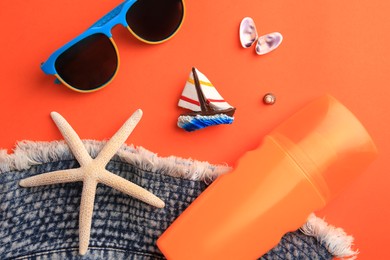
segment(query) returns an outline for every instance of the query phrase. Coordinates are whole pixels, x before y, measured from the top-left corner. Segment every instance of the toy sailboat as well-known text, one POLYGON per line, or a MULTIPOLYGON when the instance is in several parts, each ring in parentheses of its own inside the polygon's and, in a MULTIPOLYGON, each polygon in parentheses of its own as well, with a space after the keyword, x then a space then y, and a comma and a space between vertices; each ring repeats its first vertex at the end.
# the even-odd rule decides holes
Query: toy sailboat
POLYGON ((194 111, 180 116, 179 116, 177 125, 187 131, 192 131, 204 128, 208 126, 223 124, 231 124, 234 119, 233 115, 236 109, 226 102, 205 75, 195 68, 193 68, 187 81, 179 101, 178 106, 194 111))

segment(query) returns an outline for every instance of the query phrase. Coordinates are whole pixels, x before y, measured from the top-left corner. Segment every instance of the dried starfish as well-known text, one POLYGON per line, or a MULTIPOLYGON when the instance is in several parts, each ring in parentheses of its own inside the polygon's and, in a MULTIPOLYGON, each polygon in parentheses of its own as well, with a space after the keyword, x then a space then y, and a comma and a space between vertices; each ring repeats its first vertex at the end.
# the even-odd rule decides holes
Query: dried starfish
POLYGON ((79 252, 82 256, 87 252, 89 243, 92 220, 94 202, 97 184, 102 183, 156 207, 161 208, 165 206, 164 202, 150 192, 135 184, 106 170, 105 168, 107 164, 128 137, 142 117, 142 111, 139 109, 134 113, 105 145, 95 159, 91 158, 81 140, 77 134, 65 119, 58 113, 52 111, 51 116, 60 131, 73 154, 80 165, 80 168, 50 172, 27 178, 20 181, 20 186, 25 187, 30 187, 53 184, 83 181, 83 185, 80 208, 79 221, 79 252))

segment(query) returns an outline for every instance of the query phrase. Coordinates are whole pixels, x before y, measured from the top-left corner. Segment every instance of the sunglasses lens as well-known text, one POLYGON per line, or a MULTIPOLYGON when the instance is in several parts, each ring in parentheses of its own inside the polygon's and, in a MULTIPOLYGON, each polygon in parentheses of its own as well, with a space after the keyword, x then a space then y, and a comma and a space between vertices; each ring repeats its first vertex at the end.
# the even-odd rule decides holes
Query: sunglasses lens
POLYGON ((184 16, 184 8, 182 0, 138 0, 131 6, 126 15, 127 22, 131 30, 139 37, 147 41, 154 42, 158 42, 166 39, 173 35, 177 30, 179 28, 184 16))
POLYGON ((115 74, 118 66, 118 59, 115 47, 110 39, 105 35, 100 33, 91 35, 76 43, 60 55, 55 62, 55 67, 62 80, 72 87, 82 91, 88 91, 96 89, 108 83, 115 74))

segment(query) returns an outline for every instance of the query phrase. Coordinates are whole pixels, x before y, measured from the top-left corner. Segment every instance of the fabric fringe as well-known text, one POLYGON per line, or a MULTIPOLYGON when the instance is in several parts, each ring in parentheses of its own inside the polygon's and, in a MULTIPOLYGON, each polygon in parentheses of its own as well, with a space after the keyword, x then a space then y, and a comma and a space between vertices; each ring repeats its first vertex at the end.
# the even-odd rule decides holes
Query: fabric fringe
POLYGON ((347 259, 351 260, 357 258, 358 251, 354 251, 352 248, 354 238, 351 236, 346 234, 344 230, 340 228, 337 228, 327 223, 322 219, 317 217, 313 214, 311 214, 306 223, 299 229, 306 235, 311 236, 316 238, 320 243, 324 245, 331 254, 336 257, 342 259, 347 259))
MULTIPOLYGON (((146 171, 155 172, 172 176, 193 180, 201 180, 210 183, 217 177, 222 174, 230 171, 231 167, 224 165, 213 165, 207 162, 190 159, 185 159, 175 156, 161 157, 153 153, 142 147, 136 147, 124 144, 119 150, 114 158, 126 162, 146 171)), ((23 170, 35 165, 63 160, 75 159, 67 144, 63 141, 42 142, 26 141, 18 142, 13 154, 8 154, 6 150, 0 150, 0 174, 6 172, 17 170, 23 170)), ((84 140, 83 143, 91 157, 95 158, 107 141, 84 140)))

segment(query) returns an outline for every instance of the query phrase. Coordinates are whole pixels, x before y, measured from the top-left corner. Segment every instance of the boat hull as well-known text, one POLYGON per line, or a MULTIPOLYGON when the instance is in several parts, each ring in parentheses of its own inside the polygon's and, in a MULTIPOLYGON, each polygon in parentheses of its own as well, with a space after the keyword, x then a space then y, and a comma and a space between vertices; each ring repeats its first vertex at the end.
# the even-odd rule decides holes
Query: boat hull
POLYGON ((234 117, 224 114, 204 115, 199 114, 195 115, 183 115, 179 116, 177 125, 181 128, 189 132, 191 132, 197 130, 202 129, 209 126, 224 124, 232 124, 234 119, 234 117))

